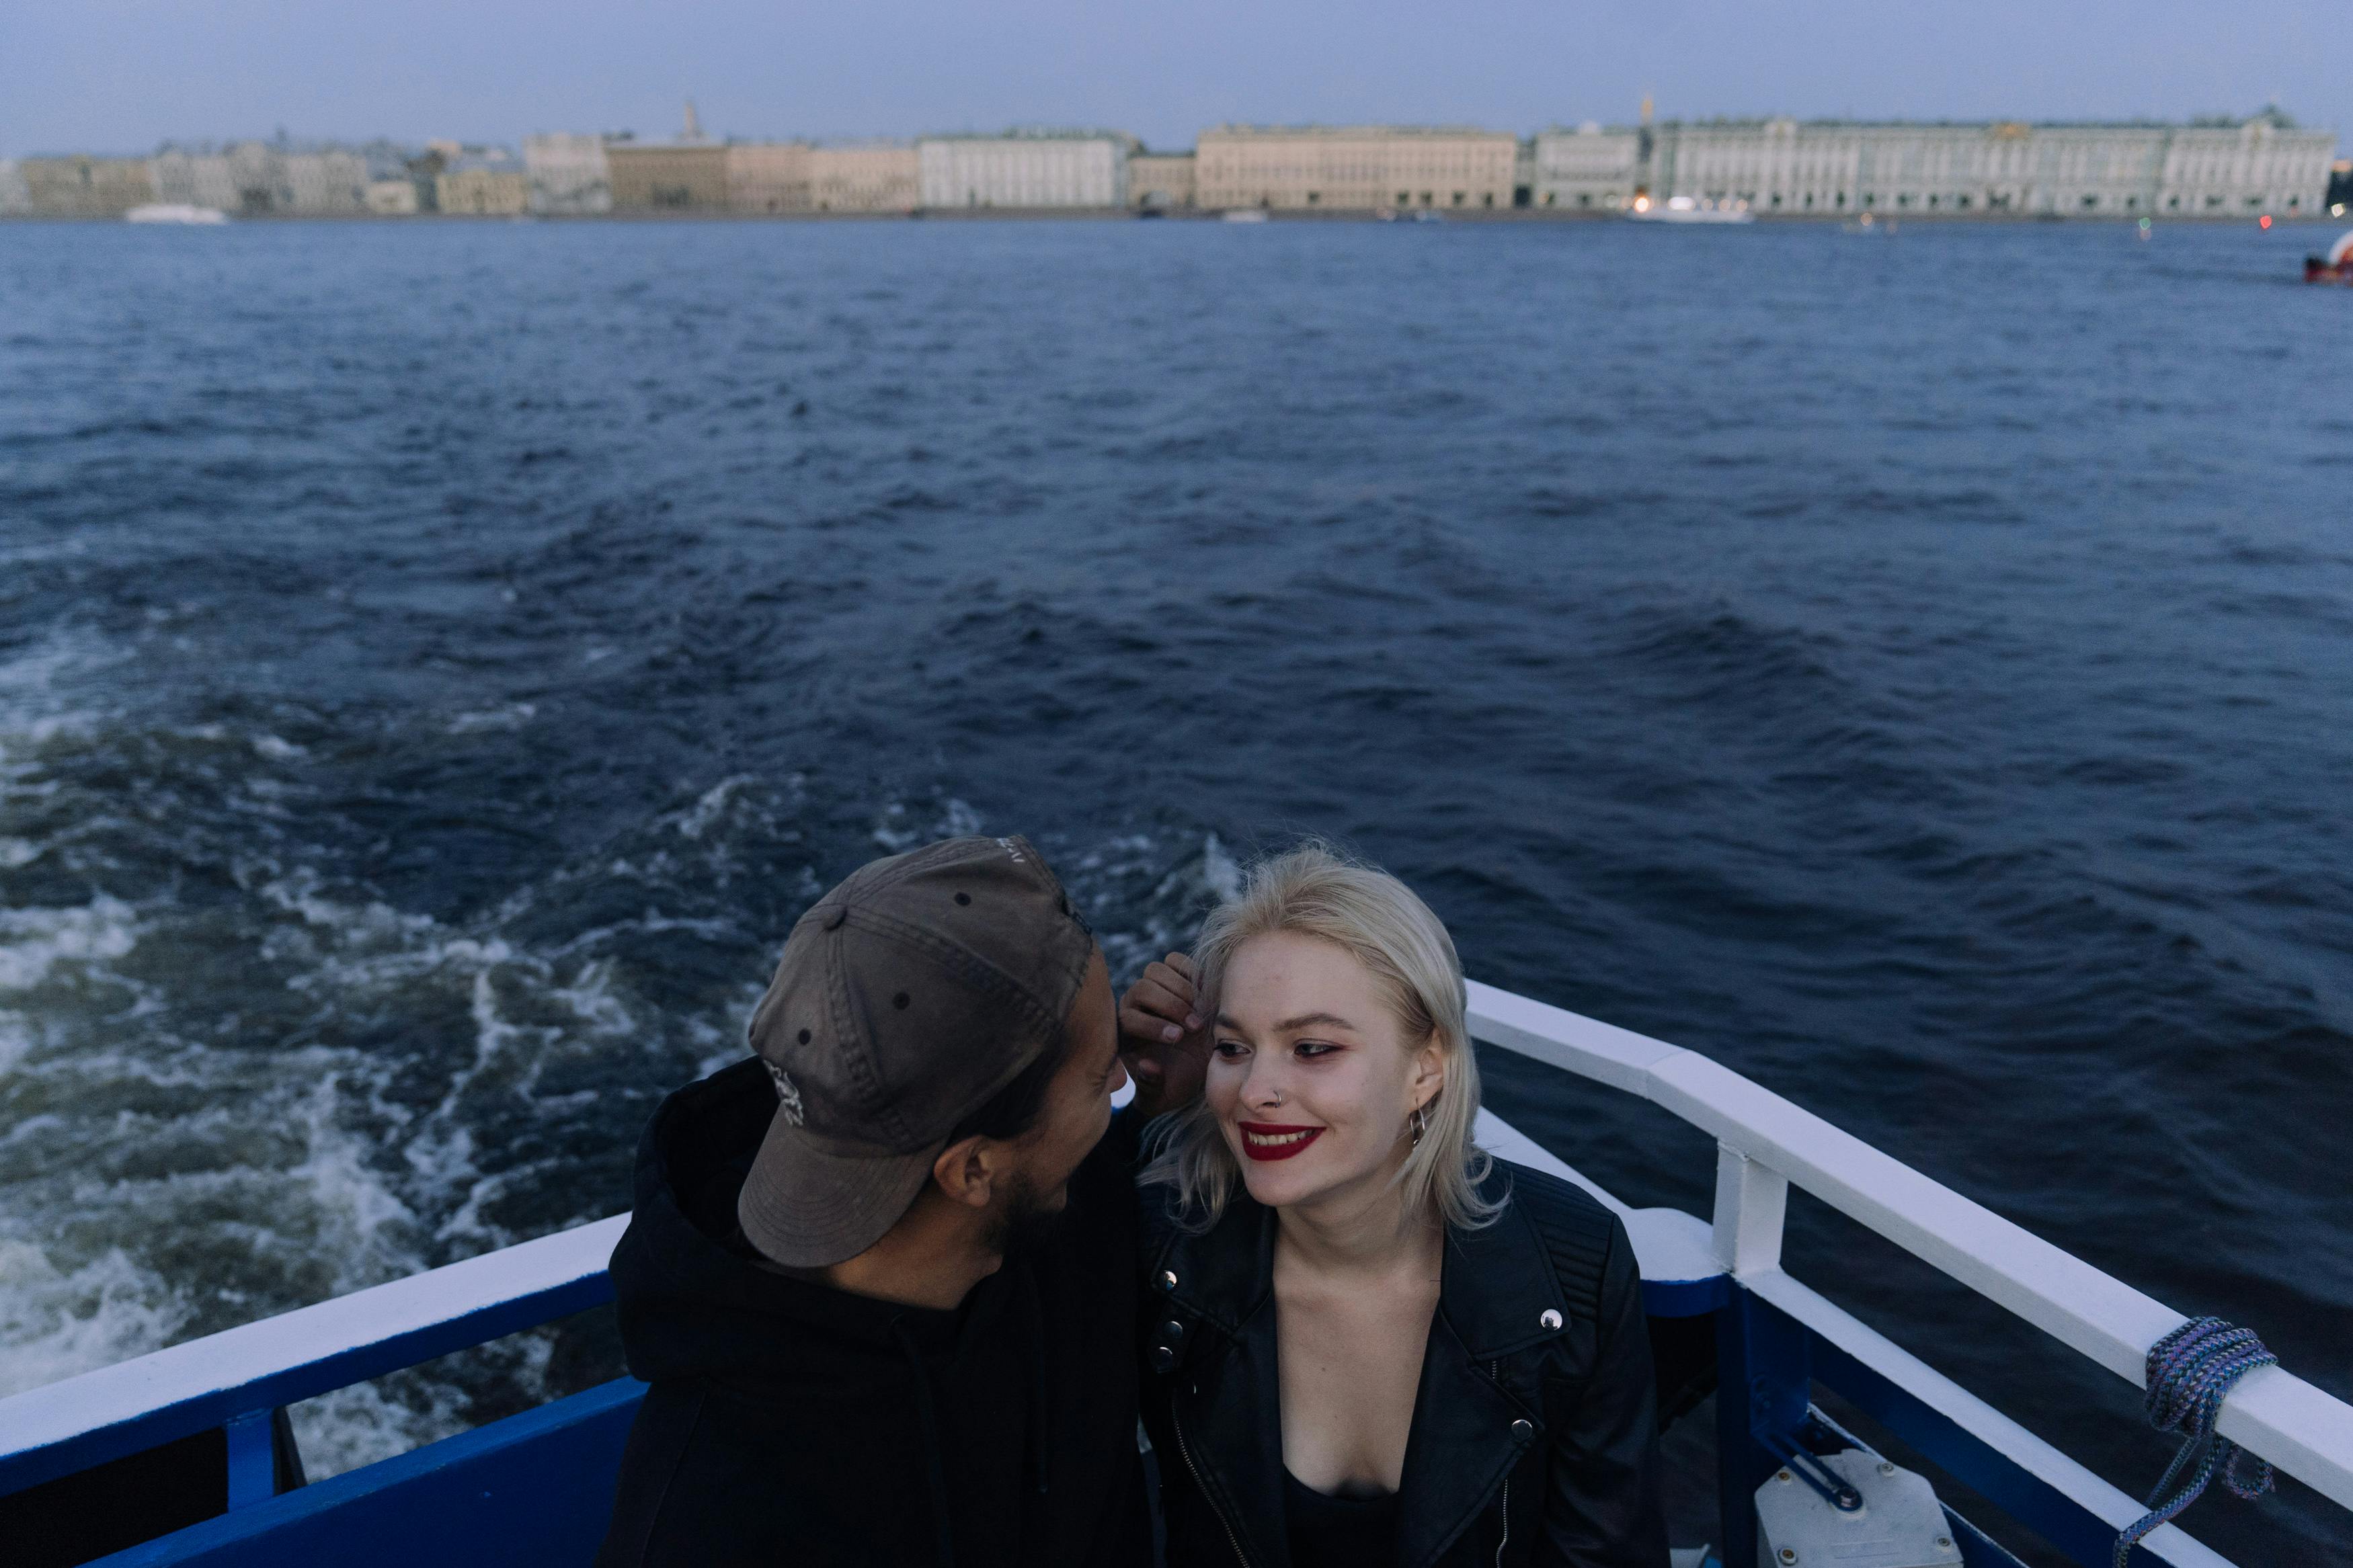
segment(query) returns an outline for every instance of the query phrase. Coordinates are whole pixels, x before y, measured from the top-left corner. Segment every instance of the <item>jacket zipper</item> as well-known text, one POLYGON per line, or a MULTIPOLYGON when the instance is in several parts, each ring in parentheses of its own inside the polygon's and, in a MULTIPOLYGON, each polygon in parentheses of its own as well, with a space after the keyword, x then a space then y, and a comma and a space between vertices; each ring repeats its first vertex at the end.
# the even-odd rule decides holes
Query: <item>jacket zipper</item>
MULTIPOLYGON (((1496 1568, 1502 1568, 1510 1536, 1509 1500, 1510 1475, 1507 1470, 1502 1491, 1503 1534, 1495 1558, 1496 1568)), ((1500 1387, 1500 1358, 1491 1363, 1491 1379, 1500 1387)))
POLYGON ((1168 1405, 1171 1424, 1181 1456, 1198 1492, 1225 1530, 1237 1561, 1246 1568, 1250 1568, 1250 1561, 1242 1550, 1232 1526, 1208 1490, 1191 1457, 1176 1407, 1173 1393, 1168 1405))

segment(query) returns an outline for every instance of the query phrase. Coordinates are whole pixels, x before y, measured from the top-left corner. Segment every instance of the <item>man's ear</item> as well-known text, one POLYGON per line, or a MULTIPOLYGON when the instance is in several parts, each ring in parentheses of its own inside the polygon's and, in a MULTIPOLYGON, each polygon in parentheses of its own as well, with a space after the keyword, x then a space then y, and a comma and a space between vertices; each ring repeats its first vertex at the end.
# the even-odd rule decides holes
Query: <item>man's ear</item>
POLYGON ((986 1208, 992 1200, 994 1183, 999 1173, 998 1146, 991 1140, 977 1134, 950 1144, 935 1160, 932 1171, 933 1182, 951 1203, 975 1208, 986 1208))

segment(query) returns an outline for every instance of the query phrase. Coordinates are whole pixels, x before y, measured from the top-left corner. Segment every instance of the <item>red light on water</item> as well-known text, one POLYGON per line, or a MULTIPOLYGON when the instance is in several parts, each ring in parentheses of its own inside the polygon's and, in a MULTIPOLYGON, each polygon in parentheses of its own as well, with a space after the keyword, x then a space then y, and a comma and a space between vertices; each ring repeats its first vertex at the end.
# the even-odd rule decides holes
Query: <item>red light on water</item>
POLYGON ((2272 226, 2273 221, 2271 215, 2265 214, 2259 218, 2259 228, 2267 230, 2272 226))

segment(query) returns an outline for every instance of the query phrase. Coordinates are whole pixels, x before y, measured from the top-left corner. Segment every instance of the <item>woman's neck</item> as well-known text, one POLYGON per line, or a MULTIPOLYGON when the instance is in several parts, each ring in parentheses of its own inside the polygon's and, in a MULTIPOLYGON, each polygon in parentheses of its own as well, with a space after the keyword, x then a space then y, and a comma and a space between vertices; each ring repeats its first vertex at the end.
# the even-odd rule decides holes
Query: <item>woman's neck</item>
POLYGON ((1442 1229, 1424 1216, 1407 1213, 1403 1194, 1389 1173, 1385 1172, 1362 1185, 1278 1209, 1278 1246, 1314 1272, 1384 1273, 1437 1255, 1442 1229))

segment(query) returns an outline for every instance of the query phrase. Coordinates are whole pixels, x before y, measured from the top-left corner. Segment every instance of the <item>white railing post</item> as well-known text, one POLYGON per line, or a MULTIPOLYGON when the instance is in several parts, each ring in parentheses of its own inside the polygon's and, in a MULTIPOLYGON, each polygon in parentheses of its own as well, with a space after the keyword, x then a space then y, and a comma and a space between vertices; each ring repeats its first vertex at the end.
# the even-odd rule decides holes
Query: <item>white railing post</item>
POLYGON ((1737 1278, 1779 1268, 1788 1185, 1787 1178, 1720 1142, 1713 1222, 1713 1249, 1718 1260, 1737 1278))

